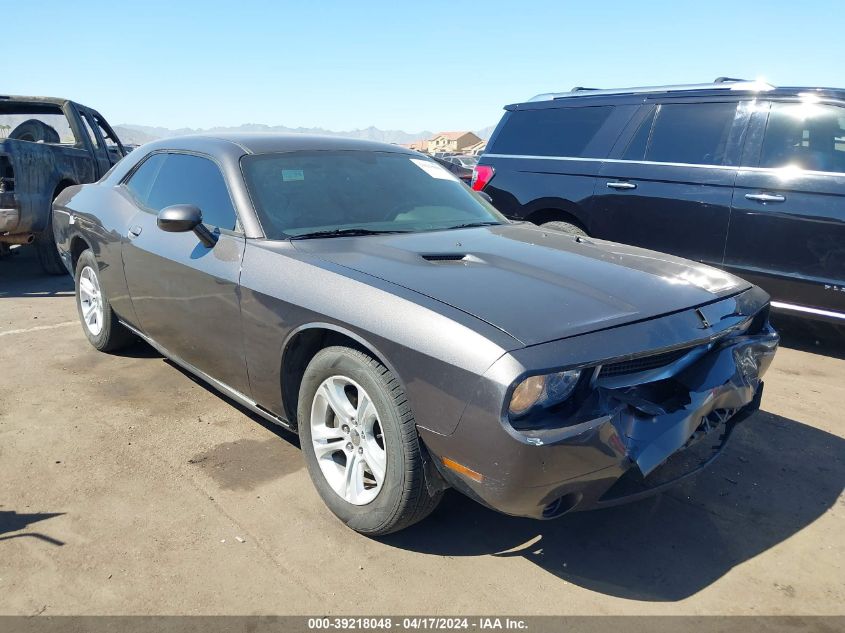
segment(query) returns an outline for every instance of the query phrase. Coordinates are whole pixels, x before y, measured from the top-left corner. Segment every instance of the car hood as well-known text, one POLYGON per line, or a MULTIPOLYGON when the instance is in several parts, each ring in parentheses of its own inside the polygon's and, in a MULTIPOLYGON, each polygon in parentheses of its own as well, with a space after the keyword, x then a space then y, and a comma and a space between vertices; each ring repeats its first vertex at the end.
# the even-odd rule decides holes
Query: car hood
POLYGON ((433 232, 301 240, 293 242, 299 251, 412 290, 449 305, 493 325, 527 346, 637 321, 709 303, 748 288, 750 284, 734 276, 699 263, 644 249, 541 229, 526 223, 433 232))

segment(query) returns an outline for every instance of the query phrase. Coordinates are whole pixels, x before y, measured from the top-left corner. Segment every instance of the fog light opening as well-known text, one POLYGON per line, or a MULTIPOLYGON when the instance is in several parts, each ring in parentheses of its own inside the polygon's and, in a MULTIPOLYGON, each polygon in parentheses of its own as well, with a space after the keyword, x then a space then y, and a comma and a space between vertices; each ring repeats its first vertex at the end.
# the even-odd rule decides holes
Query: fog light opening
POLYGON ((551 519, 559 517, 573 509, 581 500, 582 494, 573 492, 563 496, 549 503, 544 509, 542 515, 543 519, 551 519))

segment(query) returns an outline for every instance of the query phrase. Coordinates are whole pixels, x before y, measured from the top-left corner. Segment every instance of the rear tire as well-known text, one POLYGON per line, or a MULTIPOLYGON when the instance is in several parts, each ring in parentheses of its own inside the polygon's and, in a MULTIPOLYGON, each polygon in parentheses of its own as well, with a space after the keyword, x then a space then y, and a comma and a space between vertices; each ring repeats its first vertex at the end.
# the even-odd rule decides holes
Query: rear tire
POLYGON ((75 292, 78 311, 83 330, 92 346, 103 352, 112 352, 127 346, 135 340, 135 336, 119 322, 110 305, 100 282, 99 267, 95 257, 91 250, 85 250, 78 259, 75 274, 75 292))
POLYGON ((425 480, 422 451, 412 411, 399 381, 378 361, 362 351, 336 345, 319 351, 306 368, 299 393, 298 422, 302 449, 311 479, 328 508, 350 528, 367 536, 383 535, 403 529, 427 517, 438 505, 443 494, 429 495, 425 480), (350 484, 356 476, 361 486, 350 484), (365 406, 368 400, 373 408, 365 406))
POLYGON ((67 270, 64 265, 58 251, 53 231, 53 214, 51 209, 47 225, 43 231, 36 234, 33 242, 39 263, 43 271, 48 274, 53 275, 67 274, 67 270))
POLYGON ((588 234, 580 227, 576 224, 564 221, 554 221, 541 224, 540 226, 545 229, 549 229, 584 237, 588 237, 588 234))

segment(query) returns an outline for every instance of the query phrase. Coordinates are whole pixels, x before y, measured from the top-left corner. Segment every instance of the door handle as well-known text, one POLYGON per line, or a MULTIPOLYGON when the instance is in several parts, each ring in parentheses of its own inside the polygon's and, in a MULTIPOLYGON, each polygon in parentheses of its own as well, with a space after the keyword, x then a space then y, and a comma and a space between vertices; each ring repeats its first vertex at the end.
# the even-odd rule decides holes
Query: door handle
POLYGON ((635 183, 616 181, 606 183, 607 187, 614 189, 621 190, 627 190, 636 189, 637 185, 635 183))
POLYGON ((786 200, 785 196, 778 194, 774 194, 763 193, 759 194, 745 194, 745 198, 749 200, 761 202, 765 203, 768 202, 783 202, 786 200))
POLYGON ((142 230, 142 228, 140 225, 136 225, 129 228, 128 235, 130 239, 137 237, 141 234, 142 230))

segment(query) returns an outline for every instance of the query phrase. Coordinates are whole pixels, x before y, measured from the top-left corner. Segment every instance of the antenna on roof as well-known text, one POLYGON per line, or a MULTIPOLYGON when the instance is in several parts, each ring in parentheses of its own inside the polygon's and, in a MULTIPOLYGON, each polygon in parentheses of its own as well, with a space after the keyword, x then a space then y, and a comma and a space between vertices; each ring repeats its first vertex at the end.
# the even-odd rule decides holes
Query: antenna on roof
POLYGON ((735 78, 724 76, 720 76, 715 79, 713 83, 720 84, 720 83, 739 82, 744 82, 749 80, 739 78, 735 78))
POLYGON ((586 87, 580 86, 576 86, 571 89, 571 92, 586 91, 590 91, 601 90, 598 88, 586 87))

